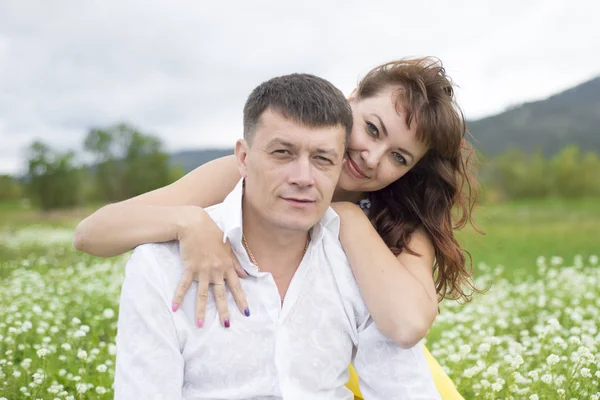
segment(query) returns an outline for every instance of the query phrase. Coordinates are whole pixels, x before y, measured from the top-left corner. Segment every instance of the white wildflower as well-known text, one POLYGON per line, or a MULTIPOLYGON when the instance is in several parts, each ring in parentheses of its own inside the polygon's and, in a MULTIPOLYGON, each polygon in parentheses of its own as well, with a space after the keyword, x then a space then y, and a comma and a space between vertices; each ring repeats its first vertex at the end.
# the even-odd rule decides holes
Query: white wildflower
POLYGON ((560 358, 559 356, 555 354, 552 354, 548 356, 546 362, 551 366, 558 364, 559 360, 560 362, 560 358))
POLYGON ((102 373, 107 371, 107 366, 105 364, 101 364, 99 365, 98 365, 96 369, 97 369, 97 371, 102 373))
POLYGON ((543 382, 547 384, 550 384, 552 382, 552 378, 551 374, 545 374, 541 376, 542 383, 543 382))
POLYGON ((80 349, 77 354, 77 357, 80 359, 85 360, 87 357, 87 352, 84 350, 80 349))

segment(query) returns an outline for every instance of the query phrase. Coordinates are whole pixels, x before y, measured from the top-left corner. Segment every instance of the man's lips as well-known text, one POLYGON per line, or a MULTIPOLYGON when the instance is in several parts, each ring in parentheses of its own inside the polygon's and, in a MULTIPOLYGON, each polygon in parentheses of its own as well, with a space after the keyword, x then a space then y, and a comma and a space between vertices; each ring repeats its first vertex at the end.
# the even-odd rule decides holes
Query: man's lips
POLYGON ((283 197, 282 195, 281 199, 283 199, 290 206, 295 209, 307 209, 313 206, 316 202, 315 200, 303 198, 289 197, 283 197))
POLYGON ((356 177, 360 179, 367 179, 369 178, 358 166, 353 160, 347 152, 346 156, 347 160, 348 170, 356 177))
POLYGON ((281 197, 285 200, 301 202, 311 202, 309 203, 315 202, 314 200, 310 199, 299 198, 289 197, 281 197))
POLYGON ((281 198, 286 201, 294 205, 301 206, 305 206, 310 205, 316 202, 315 200, 305 198, 289 197, 284 197, 282 196, 281 198))

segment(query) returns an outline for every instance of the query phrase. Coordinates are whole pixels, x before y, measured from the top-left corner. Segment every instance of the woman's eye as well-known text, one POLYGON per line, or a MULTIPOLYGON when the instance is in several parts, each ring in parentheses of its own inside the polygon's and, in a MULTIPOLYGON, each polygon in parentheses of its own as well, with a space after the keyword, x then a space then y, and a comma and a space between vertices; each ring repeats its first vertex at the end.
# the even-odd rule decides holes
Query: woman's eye
POLYGON ((378 136, 379 138, 379 132, 377 127, 373 124, 367 121, 366 123, 368 132, 373 136, 377 138, 378 136))
POLYGON ((406 165, 407 163, 406 159, 399 153, 395 152, 393 152, 394 159, 399 163, 403 165, 406 165))

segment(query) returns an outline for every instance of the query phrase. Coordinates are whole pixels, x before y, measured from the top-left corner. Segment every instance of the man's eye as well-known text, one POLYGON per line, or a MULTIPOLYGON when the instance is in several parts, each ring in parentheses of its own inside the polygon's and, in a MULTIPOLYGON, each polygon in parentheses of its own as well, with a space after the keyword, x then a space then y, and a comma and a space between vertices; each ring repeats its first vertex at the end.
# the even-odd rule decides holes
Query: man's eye
POLYGON ((367 121, 366 124, 368 132, 373 136, 377 138, 379 137, 379 133, 378 129, 375 125, 370 122, 367 121))
POLYGON ((273 151, 273 154, 284 155, 289 155, 292 153, 289 150, 285 149, 280 149, 273 151))
POLYGON ((406 159, 399 153, 395 152, 392 153, 395 160, 399 163, 403 165, 406 165, 407 163, 406 159))
POLYGON ((325 157, 321 156, 316 156, 316 159, 322 162, 329 163, 329 164, 333 164, 333 162, 329 159, 325 157))

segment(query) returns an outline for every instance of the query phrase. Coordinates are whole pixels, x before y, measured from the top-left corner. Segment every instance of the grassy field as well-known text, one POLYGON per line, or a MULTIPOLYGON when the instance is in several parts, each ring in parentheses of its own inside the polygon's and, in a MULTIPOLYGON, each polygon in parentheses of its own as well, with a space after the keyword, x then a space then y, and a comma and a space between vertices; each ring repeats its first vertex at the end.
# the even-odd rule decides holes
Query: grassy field
MULTIPOLYGON (((600 363, 600 271, 596 255, 600 255, 600 200, 565 202, 547 200, 483 206, 476 214, 477 223, 487 234, 482 236, 469 229, 460 233, 460 240, 471 252, 477 268, 477 286, 491 289, 466 305, 444 302, 440 313, 426 340, 431 352, 448 372, 466 399, 599 399, 600 363)), ((42 214, 18 204, 0 204, 0 400, 28 398, 53 399, 83 399, 112 398, 112 378, 114 373, 115 337, 119 293, 126 256, 109 260, 99 259, 73 251, 71 244, 72 230, 78 219, 89 213, 90 209, 42 214)))
POLYGON ((504 204, 479 206, 475 214, 475 223, 486 235, 480 235, 470 228, 458 233, 461 243, 472 255, 474 264, 484 263, 490 266, 505 266, 503 276, 510 279, 527 277, 536 271, 535 261, 540 254, 549 257, 556 255, 571 261, 577 254, 587 259, 590 255, 600 253, 600 199, 594 199, 570 201, 548 199, 541 201, 533 201, 513 202, 504 204))

